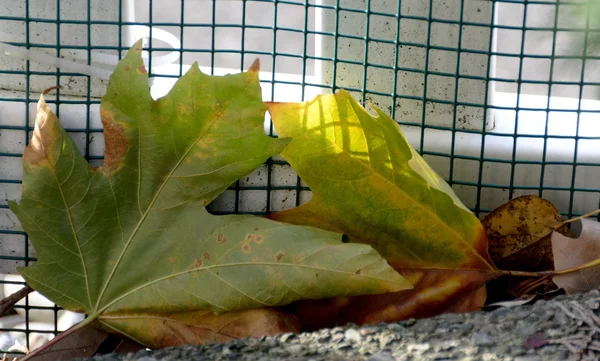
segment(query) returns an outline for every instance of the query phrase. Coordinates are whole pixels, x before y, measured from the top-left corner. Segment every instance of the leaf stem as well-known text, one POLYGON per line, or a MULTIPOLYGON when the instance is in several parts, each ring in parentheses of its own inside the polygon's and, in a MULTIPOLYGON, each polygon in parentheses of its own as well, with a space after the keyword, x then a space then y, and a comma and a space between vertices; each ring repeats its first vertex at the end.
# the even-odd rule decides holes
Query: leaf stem
POLYGON ((579 271, 600 265, 600 258, 576 267, 561 270, 532 272, 524 271, 498 270, 504 275, 508 275, 520 277, 537 277, 535 278, 544 277, 548 277, 562 275, 579 271))
POLYGON ((570 273, 574 272, 593 267, 600 265, 600 258, 597 259, 582 265, 576 267, 558 271, 554 271, 553 275, 561 275, 570 273))
POLYGON ((576 221, 581 219, 590 217, 600 213, 600 209, 593 211, 577 217, 567 220, 561 223, 555 230, 565 225, 576 221))
POLYGON ((16 303, 25 297, 34 290, 27 284, 25 287, 1 300, 0 301, 0 317, 4 316, 8 310, 12 308, 16 303))
POLYGON ((537 278, 548 277, 548 275, 544 272, 549 272, 547 271, 534 272, 524 271, 503 270, 499 270, 499 271, 502 275, 506 275, 520 277, 528 277, 537 278))

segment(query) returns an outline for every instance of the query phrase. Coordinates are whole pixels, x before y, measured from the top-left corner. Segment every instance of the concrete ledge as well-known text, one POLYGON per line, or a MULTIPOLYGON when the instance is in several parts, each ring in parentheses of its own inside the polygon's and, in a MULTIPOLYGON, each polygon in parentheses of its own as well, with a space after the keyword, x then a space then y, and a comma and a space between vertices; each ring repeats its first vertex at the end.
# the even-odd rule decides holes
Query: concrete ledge
POLYGON ((117 361, 134 360, 138 361, 211 360, 259 360, 264 361, 287 360, 301 361, 318 360, 336 361, 341 360, 393 361, 408 360, 505 360, 528 361, 557 360, 597 360, 600 356, 600 320, 599 316, 600 292, 595 291, 571 296, 557 296, 548 300, 541 300, 529 305, 465 314, 448 314, 428 319, 403 321, 398 323, 362 327, 348 326, 297 335, 292 334, 256 339, 246 339, 219 345, 190 346, 162 349, 151 352, 141 351, 135 354, 98 356, 85 361, 117 361))

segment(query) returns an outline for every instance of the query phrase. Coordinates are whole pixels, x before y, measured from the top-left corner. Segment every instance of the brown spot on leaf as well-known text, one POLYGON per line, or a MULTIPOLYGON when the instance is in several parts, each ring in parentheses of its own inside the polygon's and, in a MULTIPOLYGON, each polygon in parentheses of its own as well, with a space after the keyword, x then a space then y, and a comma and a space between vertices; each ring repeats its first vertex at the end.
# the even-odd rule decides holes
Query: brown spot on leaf
MULTIPOLYGON (((259 229, 260 228, 255 228, 254 231, 258 231, 259 229)), ((259 173, 259 175, 260 175, 260 174, 259 173)))
POLYGON ((140 65, 137 69, 139 73, 143 74, 147 73, 147 71, 144 65, 140 65))
POLYGON ((254 238, 254 242, 257 243, 262 243, 263 239, 264 238, 260 235, 258 235, 254 238))
POLYGON ((203 263, 204 262, 200 259, 197 259, 194 264, 194 268, 198 268, 202 267, 203 263))
POLYGON ((203 256, 205 260, 210 260, 210 254, 208 252, 204 252, 203 256))
POLYGON ((223 234, 218 234, 217 238, 217 242, 218 244, 222 244, 226 243, 227 240, 226 237, 223 236, 223 234))
POLYGON ((174 263, 178 260, 177 259, 176 257, 168 257, 168 263, 174 263))
POLYGON ((127 152, 128 144, 127 140, 124 134, 124 130, 123 126, 115 122, 114 115, 111 111, 101 108, 101 120, 104 128, 105 148, 105 156, 103 166, 109 172, 119 168, 121 162, 126 152, 127 152))
POLYGON ((131 70, 131 66, 130 65, 126 65, 125 67, 125 71, 130 71, 131 70))
POLYGON ((256 58, 249 69, 249 71, 258 72, 260 68, 260 62, 259 58, 256 58))
POLYGON ((180 103, 177 106, 177 112, 181 114, 182 115, 191 114, 192 110, 190 106, 188 104, 180 103))
POLYGON ((58 125, 58 120, 54 114, 48 107, 42 94, 37 106, 37 113, 35 122, 35 126, 32 138, 30 143, 25 150, 23 157, 23 161, 31 165, 35 165, 44 162, 53 164, 54 162, 48 157, 52 155, 50 151, 54 142, 60 141, 61 135, 60 127, 58 125))
POLYGON ((358 270, 354 273, 357 275, 361 275, 362 274, 362 270, 358 269, 360 270, 358 270))
POLYGON ((258 257, 257 256, 253 256, 252 259, 253 262, 258 262, 258 257))
POLYGON ((250 244, 246 242, 242 245, 242 249, 244 253, 250 253, 251 249, 250 244))
POLYGON ((277 262, 278 260, 279 262, 282 257, 283 256, 283 252, 278 252, 276 255, 277 262))

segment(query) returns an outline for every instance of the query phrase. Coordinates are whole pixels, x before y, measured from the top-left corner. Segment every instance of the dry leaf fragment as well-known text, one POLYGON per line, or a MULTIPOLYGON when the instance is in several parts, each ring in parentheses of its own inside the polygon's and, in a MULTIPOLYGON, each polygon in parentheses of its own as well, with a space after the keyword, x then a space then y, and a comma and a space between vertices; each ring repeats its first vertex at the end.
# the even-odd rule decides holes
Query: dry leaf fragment
POLYGON ((496 265, 501 269, 528 271, 544 271, 553 269, 553 259, 550 238, 553 232, 563 221, 559 212, 549 201, 533 195, 528 195, 513 199, 496 209, 486 216, 482 222, 488 235, 490 256, 496 265))
POLYGON ((143 346, 127 339, 120 338, 121 340, 112 347, 105 342, 109 337, 115 337, 88 324, 86 326, 79 328, 74 327, 59 335, 49 342, 30 353, 21 360, 36 361, 68 360, 78 358, 85 358, 100 354, 102 349, 104 353, 117 352, 124 352, 119 350, 118 346, 123 343, 127 343, 129 347, 128 351, 136 351, 143 348, 143 346))
MULTIPOLYGON (((566 237, 558 232, 554 232, 551 239, 554 256, 554 266, 557 271, 577 267, 600 258, 600 223, 594 220, 584 218, 572 223, 572 230, 582 230, 577 238, 566 237)), ((554 276, 553 281, 560 287, 564 289, 569 294, 586 291, 600 287, 600 266, 596 266, 567 274, 554 276)))
POLYGON ((289 332, 298 333, 301 325, 295 315, 283 312, 275 308, 262 308, 242 311, 237 311, 216 315, 209 310, 202 310, 169 314, 154 313, 150 314, 129 314, 109 316, 105 317, 121 333, 126 334, 139 335, 137 341, 146 344, 151 344, 160 347, 194 344, 201 340, 205 343, 221 343, 240 338, 270 336, 289 332))

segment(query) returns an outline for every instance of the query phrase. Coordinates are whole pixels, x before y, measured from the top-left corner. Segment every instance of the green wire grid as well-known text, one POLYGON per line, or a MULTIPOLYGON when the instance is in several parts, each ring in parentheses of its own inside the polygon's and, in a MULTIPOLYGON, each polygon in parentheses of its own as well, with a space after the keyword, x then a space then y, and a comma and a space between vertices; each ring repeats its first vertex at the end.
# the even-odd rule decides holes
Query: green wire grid
MULTIPOLYGON (((460 16, 457 21, 434 17, 434 0, 417 0, 429 4, 427 15, 405 14, 405 5, 415 0, 397 0, 394 13, 377 10, 379 0, 332 0, 322 4, 312 0, 285 1, 267 0, 241 1, 241 24, 221 23, 217 15, 221 1, 205 1, 203 9, 211 14, 211 21, 201 22, 189 21, 190 2, 179 1, 179 20, 171 22, 154 21, 154 6, 160 0, 134 0, 148 4, 148 21, 126 22, 121 10, 115 20, 95 19, 91 10, 99 1, 86 0, 88 10, 83 20, 64 17, 60 0, 55 0, 55 16, 43 17, 30 16, 34 2, 23 0, 23 13, 0 13, 0 22, 24 23, 24 39, 10 45, 47 49, 59 55, 61 51, 82 50, 87 52, 89 66, 92 49, 121 54, 129 47, 121 41, 128 26, 145 25, 154 28, 179 29, 171 32, 182 40, 179 63, 181 69, 187 56, 208 56, 210 68, 219 67, 219 58, 228 55, 239 56, 241 60, 236 70, 246 70, 254 57, 270 60, 272 76, 262 84, 271 85, 271 100, 276 96, 276 84, 296 85, 301 87, 301 98, 305 101, 307 88, 321 88, 328 93, 344 87, 364 104, 374 97, 386 100, 380 106, 402 125, 419 128, 419 138, 415 143, 416 149, 429 161, 442 158, 448 167, 432 167, 446 177, 460 197, 465 191, 474 192, 474 203, 468 205, 479 217, 494 209, 485 198, 502 191, 505 201, 519 194, 534 194, 551 199, 553 192, 568 192, 568 202, 558 208, 567 217, 579 215, 574 206, 577 196, 587 197, 600 191, 600 180, 589 187, 576 187, 577 169, 583 167, 600 167, 600 161, 589 162, 579 159, 579 145, 581 141, 600 140, 600 137, 580 134, 580 119, 582 114, 598 114, 599 110, 582 109, 581 104, 585 86, 598 87, 600 82, 585 82, 585 62, 600 60, 600 56, 559 55, 556 51, 557 32, 585 32, 585 47, 589 33, 600 33, 600 29, 590 29, 590 18, 585 29, 562 28, 558 26, 559 5, 586 6, 579 2, 519 1, 513 0, 457 0, 460 16), (460 80, 516 84, 516 93, 521 94, 524 86, 547 86, 546 108, 511 106, 488 105, 489 91, 485 91, 482 104, 459 100, 460 80), (523 5, 522 25, 489 25, 496 16, 496 7, 492 6, 488 25, 464 19, 466 4, 479 1, 483 7, 497 4, 523 5), (579 88, 579 105, 577 109, 553 109, 550 102, 553 86, 573 86, 579 88), (526 54, 525 35, 527 31, 553 32, 551 55, 526 54), (576 135, 556 135, 549 132, 549 113, 576 112, 576 135), (493 51, 491 46, 495 31, 521 31, 520 52, 514 53, 493 51), (515 112, 514 129, 510 134, 486 129, 489 109, 515 112), (551 27, 526 27, 529 5, 555 6, 554 21, 551 27), (518 134, 519 122, 527 122, 519 114, 524 111, 546 112, 544 134, 518 134), (452 100, 436 99, 427 95, 428 83, 435 76, 455 78, 452 100), (458 45, 454 47, 431 44, 432 25, 458 25, 458 45), (553 76, 556 60, 582 60, 581 74, 578 81, 555 80, 553 76), (546 59, 550 61, 549 80, 529 80, 522 78, 525 59, 546 59), (467 26, 489 32, 489 47, 485 50, 462 48, 463 30, 467 26), (516 78, 492 77, 489 72, 493 57, 518 59, 518 74, 516 78), (547 160, 548 142, 561 139, 574 141, 573 161, 547 160), (389 93, 368 88, 370 68, 394 71, 393 88, 389 93), (430 102, 453 107, 451 126, 427 124, 427 106, 430 102), (489 137, 512 138, 512 154, 509 160, 486 156, 486 147, 489 137), (482 129, 462 129, 458 127, 458 107, 482 108, 482 129), (463 54, 487 56, 486 76, 461 74, 461 58, 463 54), (433 50, 456 53, 456 66, 454 71, 429 70, 430 54, 433 50), (427 130, 450 131, 450 149, 448 153, 428 150, 425 141, 427 130), (421 95, 408 95, 398 91, 400 71, 412 74, 422 74, 423 88, 421 95), (303 80, 298 83, 276 79, 276 65, 287 59, 298 60, 301 64, 297 70, 303 80), (261 3, 272 7, 273 15, 271 25, 250 24, 246 16, 248 7, 261 3), (113 44, 92 45, 92 29, 96 26, 117 26, 119 39, 113 44), (571 167, 571 180, 568 186, 545 185, 546 170, 550 167, 571 167), (272 33, 273 43, 270 50, 248 49, 246 42, 249 31, 265 31, 272 33), (363 36, 340 33, 340 18, 349 14, 364 18, 365 30, 363 36), (323 85, 307 81, 308 67, 320 61, 332 64, 331 76, 323 85), (519 140, 543 141, 540 159, 530 160, 517 159, 519 140), (393 46, 394 66, 371 61, 369 45, 374 43, 393 46), (68 45, 60 41, 67 30, 61 30, 62 26, 87 26, 86 45, 68 45), (365 56, 360 61, 339 58, 340 41, 355 41, 363 44, 365 56), (510 169, 507 183, 484 182, 485 166, 492 163, 506 165, 510 169), (323 36, 334 41, 332 56, 317 56, 308 49, 309 37, 323 36), (410 21, 426 22, 426 42, 417 42, 401 33, 401 25, 410 21), (240 29, 241 37, 240 48, 224 49, 218 46, 220 40, 216 34, 220 29, 240 29), (456 150, 459 136, 480 136, 479 156, 460 155, 456 150), (422 69, 398 65, 406 48, 423 49, 425 57, 422 69), (184 42, 184 33, 190 29, 205 29, 211 32, 210 46, 199 47, 184 42), (341 66, 362 66, 362 87, 343 86, 341 66), (402 100, 420 102, 422 109, 419 122, 404 119, 396 105, 402 100), (334 15, 333 31, 316 30, 310 23, 310 17, 317 9, 334 15), (522 185, 515 180, 518 167, 540 167, 539 185, 522 185), (56 42, 49 44, 32 41, 32 27, 56 27, 56 42), (278 41, 284 33, 302 35, 301 46, 293 52, 278 51, 278 41), (291 27, 277 16, 284 7, 291 7, 304 19, 302 27, 291 27), (386 18, 395 30, 394 39, 385 38, 370 27, 376 17, 386 18), (471 181, 456 178, 455 172, 460 162, 472 163, 476 176, 471 181)), ((66 130, 82 139, 85 158, 97 165, 104 158, 93 151, 93 142, 100 138, 103 129, 94 126, 91 113, 96 111, 100 100, 92 95, 92 78, 71 72, 39 70, 33 63, 23 61, 24 69, 6 69, 0 60, 0 78, 13 76, 24 80, 17 91, 0 97, 0 116, 4 107, 20 105, 25 110, 21 125, 8 124, 0 118, 0 188, 8 199, 16 199, 20 193, 21 180, 7 175, 6 169, 20 160, 24 146, 28 144, 32 129, 30 110, 34 108, 39 96, 29 93, 33 83, 42 78, 55 77, 55 85, 63 85, 66 77, 76 76, 86 81, 86 96, 72 97, 61 96, 60 90, 49 96, 48 103, 56 105, 56 114, 61 117, 60 107, 85 106, 85 120, 79 119, 78 126, 68 126, 66 130), (4 149, 2 138, 16 134, 21 137, 23 146, 20 150, 4 149)), ((274 193, 283 191, 293 197, 295 205, 299 205, 310 191, 296 175, 288 185, 274 184, 274 173, 289 170, 289 165, 278 157, 267 161, 261 171, 266 181, 258 185, 238 180, 227 192, 234 200, 224 210, 214 206, 209 207, 213 213, 241 213, 264 214, 273 209, 274 193), (249 211, 241 208, 248 192, 259 192, 265 199, 262 209, 249 211)), ((58 307, 31 307, 27 299, 25 305, 16 307, 25 310, 26 329, 0 328, 0 332, 23 332, 26 336, 26 348, 30 346, 30 333, 58 333, 58 307), (51 332, 29 328, 30 310, 46 310, 54 313, 54 328, 51 332)), ((8 250, 8 239, 18 239, 19 248, 0 255, 0 262, 24 266, 36 259, 24 231, 0 225, 0 250, 8 250)), ((151 36, 147 48, 151 52, 168 52, 173 49, 157 46, 151 36)), ((10 211, 5 200, 0 199, 0 217, 9 217, 10 211)), ((126 0, 106 0, 122 9, 126 0)), ((151 57, 149 61, 150 76, 154 75, 151 57)))

